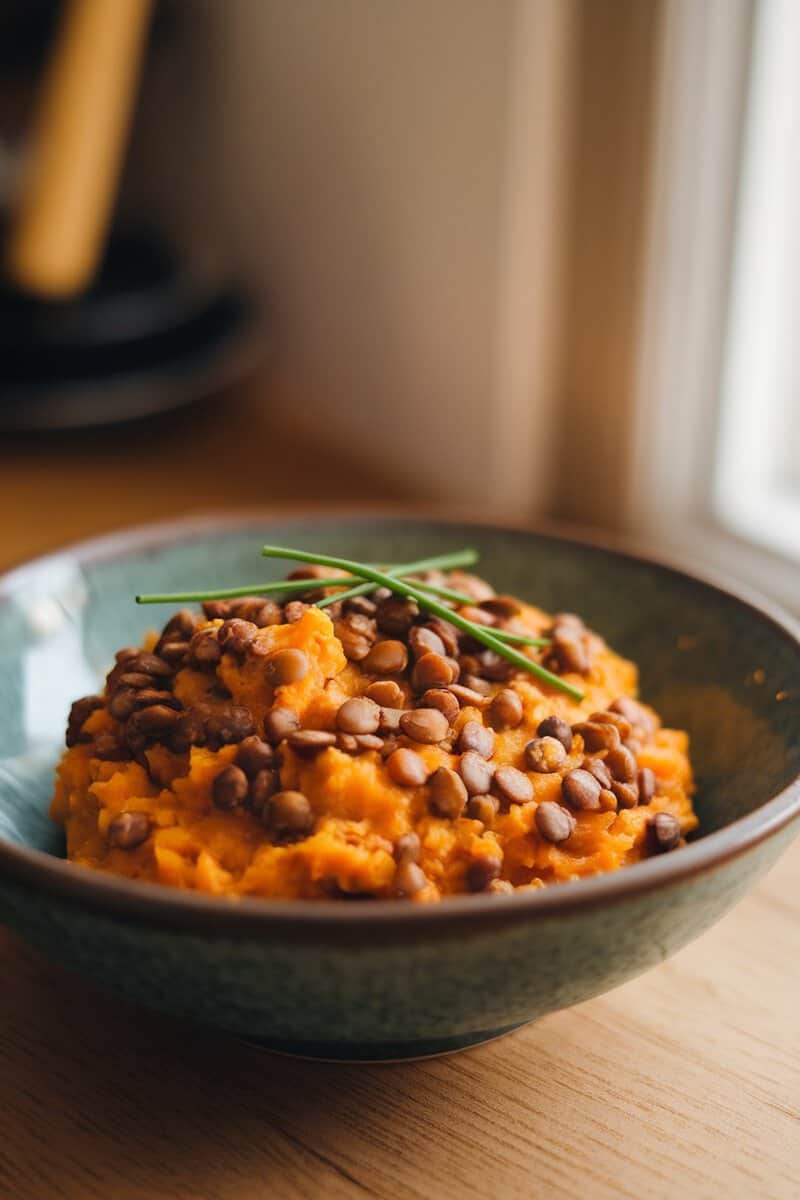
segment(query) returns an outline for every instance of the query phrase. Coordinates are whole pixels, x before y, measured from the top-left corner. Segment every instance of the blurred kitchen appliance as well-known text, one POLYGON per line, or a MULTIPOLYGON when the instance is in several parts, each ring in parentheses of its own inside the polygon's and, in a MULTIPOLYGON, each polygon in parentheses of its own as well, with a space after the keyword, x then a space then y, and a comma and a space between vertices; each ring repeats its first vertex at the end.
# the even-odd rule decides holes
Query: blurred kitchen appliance
MULTIPOLYGON (((6 226, 3 282, 0 286, 0 429, 32 429, 115 423, 191 402, 227 385, 256 363, 259 347, 252 302, 233 281, 200 279, 149 222, 110 227, 154 0, 67 0, 62 9, 38 91, 34 128, 19 183, 9 186, 15 198, 6 226)), ((17 28, 31 37, 30 9, 17 28)))

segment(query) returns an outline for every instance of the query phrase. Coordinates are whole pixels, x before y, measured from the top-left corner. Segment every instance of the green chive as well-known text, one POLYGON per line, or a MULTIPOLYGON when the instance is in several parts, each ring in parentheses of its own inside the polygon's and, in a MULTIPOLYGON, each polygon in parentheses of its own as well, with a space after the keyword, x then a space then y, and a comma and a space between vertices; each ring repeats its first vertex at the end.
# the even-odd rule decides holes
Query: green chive
MULTIPOLYGON (((478 553, 472 549, 466 549, 448 554, 436 556, 403 565, 386 568, 386 572, 396 576, 403 576, 436 569, 449 569, 472 565, 478 560, 478 553)), ((371 582, 366 582, 334 595, 326 597, 316 603, 317 607, 324 608, 336 602, 371 593, 376 590, 377 585, 371 582)), ((457 603, 470 603, 469 598, 455 592, 451 592, 446 598, 453 599, 457 603)), ((438 595, 438 590, 431 585, 418 585, 438 595)))
POLYGON ((347 559, 276 546, 267 545, 262 548, 262 554, 266 557, 321 564, 342 570, 371 581, 379 586, 387 587, 393 592, 415 600, 420 606, 449 622, 517 666, 578 701, 583 700, 583 692, 513 649, 508 644, 497 638, 486 627, 474 624, 443 605, 416 587, 403 580, 369 566, 347 559))

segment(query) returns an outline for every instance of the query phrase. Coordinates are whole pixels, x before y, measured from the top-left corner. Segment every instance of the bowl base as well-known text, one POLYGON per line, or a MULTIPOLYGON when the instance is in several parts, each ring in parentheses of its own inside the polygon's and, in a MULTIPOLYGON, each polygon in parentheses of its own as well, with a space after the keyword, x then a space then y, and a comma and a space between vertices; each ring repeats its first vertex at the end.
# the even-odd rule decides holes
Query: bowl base
POLYGON ((419 1060, 457 1053, 500 1038, 519 1030, 531 1022, 521 1022, 497 1029, 483 1032, 436 1039, 362 1043, 336 1042, 294 1041, 248 1038, 240 1036, 239 1040, 252 1047, 269 1053, 320 1062, 357 1063, 387 1063, 419 1060))

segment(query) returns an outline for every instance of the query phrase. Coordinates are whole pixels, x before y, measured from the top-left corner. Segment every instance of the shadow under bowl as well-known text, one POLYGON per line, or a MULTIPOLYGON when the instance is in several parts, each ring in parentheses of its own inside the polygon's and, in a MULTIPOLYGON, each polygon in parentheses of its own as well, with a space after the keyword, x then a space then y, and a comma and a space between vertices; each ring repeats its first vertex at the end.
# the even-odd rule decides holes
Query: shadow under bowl
POLYGON ((614 987, 662 960, 708 928, 766 871, 798 831, 800 810, 800 642, 795 624, 765 603, 664 564, 596 544, 524 530, 394 516, 340 515, 285 518, 248 514, 155 526, 85 543, 21 567, 0 579, 0 919, 54 959, 148 1006, 237 1033, 273 1048, 325 1058, 368 1059, 411 1057, 463 1048, 614 987), (365 559, 403 561, 469 544, 481 551, 481 569, 500 591, 517 593, 550 610, 576 610, 617 649, 640 664, 642 694, 671 725, 690 730, 701 831, 687 848, 610 874, 517 895, 456 897, 428 907, 389 902, 227 900, 114 878, 65 863, 61 833, 47 818, 54 766, 61 751, 65 716, 74 697, 97 690, 118 646, 138 641, 155 619, 132 603, 133 593, 219 586, 250 577, 280 577, 282 565, 258 559, 266 540, 365 559))

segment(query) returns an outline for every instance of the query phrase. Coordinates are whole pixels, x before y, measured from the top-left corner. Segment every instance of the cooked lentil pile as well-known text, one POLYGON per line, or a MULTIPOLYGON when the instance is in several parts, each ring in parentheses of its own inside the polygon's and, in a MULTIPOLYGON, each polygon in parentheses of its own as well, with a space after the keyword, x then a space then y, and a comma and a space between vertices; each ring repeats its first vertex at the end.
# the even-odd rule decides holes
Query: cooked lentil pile
POLYGON ((664 728, 654 710, 636 700, 637 670, 571 613, 551 617, 463 571, 419 576, 429 584, 457 589, 471 601, 453 609, 482 627, 549 639, 549 645, 524 652, 584 693, 580 701, 522 670, 451 624, 383 588, 317 609, 332 569, 305 565, 288 578, 308 580, 308 592, 283 604, 260 597, 205 602, 202 616, 182 609, 144 647, 119 650, 102 695, 84 697, 72 706, 50 815, 65 826, 71 861, 133 878, 220 894, 292 898, 403 898, 423 902, 462 892, 505 893, 604 872, 677 847, 696 826, 687 733, 664 728))

